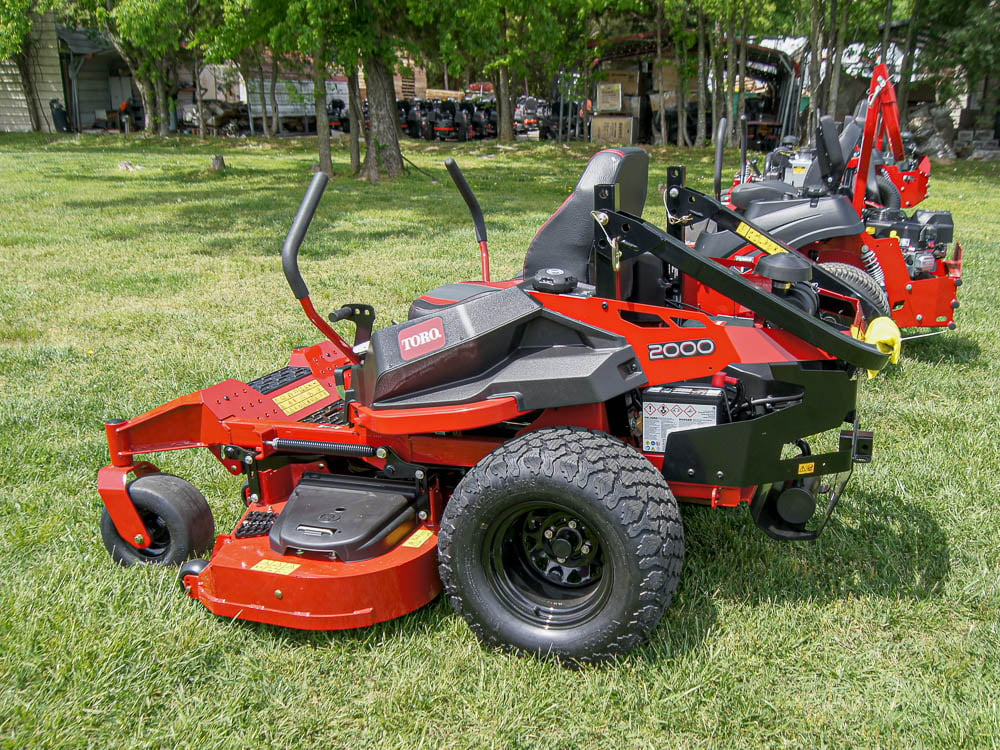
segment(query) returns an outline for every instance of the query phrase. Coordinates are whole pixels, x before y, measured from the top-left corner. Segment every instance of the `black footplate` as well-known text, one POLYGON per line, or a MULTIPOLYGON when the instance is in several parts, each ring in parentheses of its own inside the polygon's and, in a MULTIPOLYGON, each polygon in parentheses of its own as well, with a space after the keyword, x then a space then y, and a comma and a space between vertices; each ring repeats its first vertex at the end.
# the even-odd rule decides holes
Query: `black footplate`
POLYGON ((307 416, 300 419, 299 422, 322 424, 327 425, 344 424, 344 400, 338 400, 330 404, 307 416))
POLYGON ((291 494, 284 509, 272 527, 269 536, 271 549, 280 554, 316 553, 349 562, 368 559, 386 553, 411 533, 417 525, 415 506, 416 492, 413 483, 307 473, 291 494))
POLYGON ((311 369, 308 367, 296 367, 288 366, 279 370, 251 381, 247 384, 262 394, 269 394, 285 386, 302 379, 311 374, 311 369))
POLYGON ((234 533, 235 538, 247 538, 267 535, 270 531, 279 514, 270 511, 253 511, 247 514, 234 533))

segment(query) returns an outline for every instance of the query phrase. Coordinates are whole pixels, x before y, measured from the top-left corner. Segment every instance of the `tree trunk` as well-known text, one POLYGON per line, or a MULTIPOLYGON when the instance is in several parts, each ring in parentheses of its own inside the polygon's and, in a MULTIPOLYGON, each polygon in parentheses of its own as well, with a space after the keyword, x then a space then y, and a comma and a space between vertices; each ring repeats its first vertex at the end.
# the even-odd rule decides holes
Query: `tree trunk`
POLYGON ((276 92, 279 69, 278 61, 272 52, 272 73, 270 81, 269 96, 271 111, 271 133, 278 135, 281 131, 281 126, 278 108, 276 92))
POLYGON ((161 137, 167 137, 170 135, 169 130, 169 123, 167 87, 166 74, 161 65, 157 77, 153 82, 156 102, 156 109, 157 131, 161 137))
MULTIPOLYGON (((839 97, 839 87, 842 70, 843 56, 847 35, 849 2, 843 1, 839 9, 839 17, 836 22, 836 40, 835 53, 831 55, 831 75, 828 93, 828 110, 834 117, 838 116, 836 110, 839 97)), ((833 7, 837 8, 837 0, 833 0, 833 7)), ((833 18, 833 10, 830 17, 833 18)))
POLYGON ((908 120, 908 90, 912 76, 917 28, 921 23, 923 0, 913 0, 910 19, 907 30, 899 85, 897 89, 897 98, 900 115, 900 124, 902 129, 906 131, 908 120))
POLYGON ((729 0, 729 4, 727 39, 727 70, 725 110, 727 114, 729 124, 726 140, 727 145, 732 145, 732 134, 736 125, 735 108, 735 85, 737 73, 736 28, 737 19, 736 6, 736 0, 729 0))
POLYGON ((690 146, 687 130, 687 81, 684 71, 685 62, 681 60, 680 43, 675 39, 675 50, 674 59, 677 70, 676 102, 677 122, 677 146, 682 148, 690 146))
POLYGON ((820 3, 816 0, 812 5, 810 20, 809 62, 808 68, 810 85, 809 118, 806 130, 810 137, 818 120, 820 75, 820 60, 823 48, 821 26, 823 17, 821 12, 820 3))
POLYGON ((262 55, 257 62, 257 69, 259 85, 259 102, 262 126, 262 133, 265 138, 270 137, 270 131, 268 119, 268 112, 264 85, 265 77, 262 60, 262 55))
POLYGON ((152 82, 144 76, 136 75, 135 80, 139 92, 143 110, 143 130, 148 133, 153 133, 153 120, 155 119, 154 106, 154 87, 152 82))
POLYGON ((318 146, 319 169, 329 176, 333 176, 329 119, 327 111, 327 96, 326 83, 327 73, 325 61, 328 57, 325 45, 321 42, 313 53, 312 69, 314 100, 314 110, 316 118, 316 126, 318 146))
POLYGON ((196 107, 198 123, 198 136, 201 140, 206 138, 205 115, 203 105, 203 95, 200 83, 201 70, 200 57, 196 54, 193 59, 195 86, 196 107))
MULTIPOLYGON (((658 73, 661 77, 661 83, 666 78, 663 66, 663 55, 662 32, 664 20, 664 0, 657 0, 655 18, 655 28, 656 42, 655 63, 654 82, 658 73)), ((660 126, 660 145, 666 145, 668 140, 668 130, 666 118, 666 95, 665 87, 661 85, 659 93, 659 110, 657 115, 660 126)))
POLYGON ((725 85, 724 80, 723 49, 723 34, 721 18, 717 17, 714 22, 711 47, 713 84, 712 97, 712 128, 711 137, 714 145, 720 120, 725 115, 724 98, 725 85))
POLYGON ((887 62, 887 56, 891 33, 891 29, 893 10, 893 5, 892 0, 886 0, 886 11, 884 20, 884 24, 880 47, 880 56, 882 62, 887 62))
POLYGON ((363 131, 367 145, 368 136, 365 126, 361 101, 357 65, 348 75, 348 101, 350 129, 350 155, 352 176, 358 176, 361 170, 360 141, 363 131))
POLYGON ((740 147, 744 146, 743 142, 745 130, 743 126, 743 119, 746 113, 747 65, 747 48, 748 42, 747 35, 749 19, 749 9, 747 0, 741 0, 741 21, 739 63, 739 76, 740 88, 737 111, 739 126, 738 136, 740 147))
POLYGON ((698 106, 695 145, 700 147, 704 145, 706 138, 706 118, 707 95, 706 87, 707 79, 705 14, 699 5, 697 12, 697 83, 698 106))
POLYGON ((26 41, 21 52, 14 57, 20 76, 27 103, 32 132, 42 131, 42 124, 39 115, 39 104, 35 87, 28 60, 28 42, 26 41))
POLYGON ((838 11, 838 0, 830 0, 830 11, 828 23, 829 40, 826 60, 826 77, 829 82, 826 88, 826 99, 825 108, 827 112, 836 118, 837 92, 839 85, 840 42, 841 38, 838 22, 839 18, 838 11))
MULTIPOLYGON (((504 62, 498 66, 498 77, 499 75, 497 100, 498 112, 498 142, 513 142, 514 135, 513 93, 511 89, 510 71, 508 63, 504 62)), ((501 41, 501 56, 506 55, 508 48, 508 36, 510 32, 510 20, 506 6, 502 6, 499 22, 499 37, 501 41)))
POLYGON ((513 116, 513 110, 508 66, 502 63, 499 67, 499 91, 497 99, 499 127, 498 140, 502 142, 510 142, 514 141, 513 116))
POLYGON ((369 54, 364 59, 370 118, 369 146, 362 172, 372 181, 374 177, 384 175, 390 178, 395 178, 401 175, 404 169, 399 140, 400 131, 395 100, 392 72, 386 60, 377 55, 369 54))

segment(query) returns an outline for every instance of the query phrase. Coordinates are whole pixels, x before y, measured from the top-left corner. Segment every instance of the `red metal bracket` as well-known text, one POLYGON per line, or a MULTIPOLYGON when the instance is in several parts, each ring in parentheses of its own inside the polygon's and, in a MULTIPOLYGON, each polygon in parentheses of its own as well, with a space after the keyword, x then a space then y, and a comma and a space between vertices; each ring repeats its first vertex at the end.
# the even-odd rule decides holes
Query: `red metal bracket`
POLYGON ((128 543, 139 549, 149 546, 151 539, 145 526, 130 498, 127 489, 130 473, 137 477, 159 472, 158 467, 148 462, 140 462, 135 464, 123 466, 111 465, 103 467, 98 474, 98 491, 119 535, 128 543))

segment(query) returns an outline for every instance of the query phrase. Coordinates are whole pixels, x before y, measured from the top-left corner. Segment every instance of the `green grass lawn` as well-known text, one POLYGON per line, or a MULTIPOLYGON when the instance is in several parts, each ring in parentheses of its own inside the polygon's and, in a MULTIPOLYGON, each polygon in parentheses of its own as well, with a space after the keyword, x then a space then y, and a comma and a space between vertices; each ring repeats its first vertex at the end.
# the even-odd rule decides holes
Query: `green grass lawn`
MULTIPOLYGON (((928 208, 951 209, 967 257, 958 331, 906 344, 903 363, 861 386, 862 422, 876 431, 875 463, 860 467, 826 533, 814 544, 775 544, 757 530, 747 512, 684 507, 687 558, 678 595, 648 645, 610 665, 580 669, 482 650, 462 620, 441 599, 409 617, 360 631, 306 633, 218 618, 180 592, 173 569, 122 569, 112 563, 100 540, 96 471, 108 461, 102 420, 129 417, 225 378, 251 379, 285 365, 290 348, 317 340, 281 275, 279 249, 315 164, 312 141, 212 142, 0 135, 0 745, 132 747, 607 747, 776 746, 977 747, 1000 744, 1000 313, 1000 164, 935 163, 928 208), (223 153, 229 168, 221 175, 208 169, 213 153, 223 153)), ((335 146, 336 169, 301 255, 303 273, 321 311, 355 301, 375 304, 382 323, 404 318, 410 299, 440 282, 478 276, 478 254, 469 217, 441 162, 455 155, 487 213, 495 279, 514 275, 534 232, 573 186, 594 147, 537 144, 452 146, 405 142, 405 153, 420 169, 395 182, 371 186, 347 177, 347 149, 335 146)), ((228 531, 240 513, 239 484, 205 451, 157 455, 160 468, 187 477, 206 493, 221 531, 228 531)), ((651 185, 664 181, 667 164, 687 162, 693 186, 710 189, 711 154, 652 149, 651 185)), ((653 190, 646 216, 663 223, 653 190)))

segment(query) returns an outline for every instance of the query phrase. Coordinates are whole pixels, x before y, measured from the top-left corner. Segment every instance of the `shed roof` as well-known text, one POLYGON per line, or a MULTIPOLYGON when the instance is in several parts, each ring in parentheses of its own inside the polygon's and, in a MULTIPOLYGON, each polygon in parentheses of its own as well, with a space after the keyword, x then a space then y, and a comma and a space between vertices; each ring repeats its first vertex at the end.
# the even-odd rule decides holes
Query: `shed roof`
POLYGON ((81 55, 87 55, 114 49, 109 36, 103 32, 91 29, 73 29, 58 23, 56 29, 58 37, 63 41, 74 54, 81 55))

